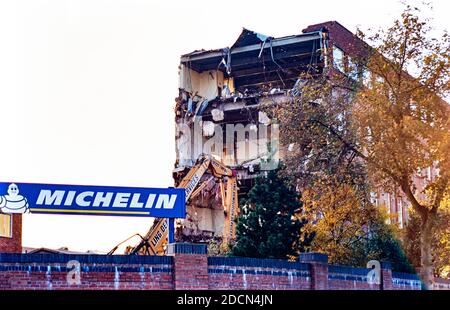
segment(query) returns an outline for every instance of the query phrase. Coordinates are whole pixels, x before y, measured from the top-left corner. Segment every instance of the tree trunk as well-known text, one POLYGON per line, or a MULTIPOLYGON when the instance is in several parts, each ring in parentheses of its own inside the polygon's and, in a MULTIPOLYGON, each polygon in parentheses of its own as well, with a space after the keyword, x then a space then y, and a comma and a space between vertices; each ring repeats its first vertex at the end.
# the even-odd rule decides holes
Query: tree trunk
POLYGON ((433 224, 434 218, 430 212, 426 212, 426 215, 422 216, 421 231, 421 241, 420 245, 421 251, 421 266, 420 273, 422 280, 424 284, 427 289, 433 289, 433 285, 434 279, 433 275, 432 254, 433 224))
POLYGON ((420 238, 421 261, 420 274, 422 281, 427 289, 433 289, 434 275, 432 255, 433 228, 436 221, 437 213, 437 208, 428 209, 426 206, 422 205, 418 202, 411 189, 408 185, 407 178, 404 178, 400 184, 403 191, 412 205, 414 209, 421 217, 420 238))

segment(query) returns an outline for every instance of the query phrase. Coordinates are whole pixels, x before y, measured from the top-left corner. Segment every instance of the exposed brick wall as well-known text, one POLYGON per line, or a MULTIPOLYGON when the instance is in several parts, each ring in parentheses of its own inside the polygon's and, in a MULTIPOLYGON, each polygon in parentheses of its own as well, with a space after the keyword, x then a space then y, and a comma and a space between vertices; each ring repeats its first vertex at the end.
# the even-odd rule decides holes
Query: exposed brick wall
POLYGON ((0 253, 22 253, 22 214, 13 214, 12 219, 12 238, 8 238, 0 237, 0 253))
POLYGON ((340 289, 351 290, 362 290, 399 289, 417 290, 422 288, 416 275, 391 272, 389 264, 382 264, 382 285, 369 284, 367 280, 368 269, 328 265, 327 255, 315 253, 303 254, 297 262, 291 262, 280 260, 274 260, 230 257, 206 257, 206 245, 184 244, 169 245, 169 256, 82 255, 32 254, 0 254, 0 289, 51 289, 55 290, 74 289, 102 289, 106 290, 147 289, 191 289, 280 290, 340 289), (68 266, 67 262, 76 260, 80 263, 80 283, 70 285, 67 281, 68 272, 74 271, 73 266, 68 266))
POLYGON ((322 23, 309 26, 301 31, 305 33, 308 32, 317 31, 321 29, 328 31, 329 38, 332 44, 334 44, 345 51, 349 55, 352 57, 361 57, 365 55, 364 51, 366 51, 369 46, 365 42, 361 40, 354 34, 346 28, 336 21, 330 21, 322 23))

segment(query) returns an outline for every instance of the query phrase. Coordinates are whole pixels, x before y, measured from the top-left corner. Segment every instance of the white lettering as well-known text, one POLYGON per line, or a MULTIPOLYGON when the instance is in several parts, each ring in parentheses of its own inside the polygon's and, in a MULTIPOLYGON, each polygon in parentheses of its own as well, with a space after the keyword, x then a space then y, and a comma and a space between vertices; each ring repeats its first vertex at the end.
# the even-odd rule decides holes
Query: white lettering
POLYGON ((148 198, 146 203, 145 208, 152 208, 154 201, 156 197, 156 195, 154 194, 150 194, 148 198))
POLYGON ((54 191, 53 195, 51 190, 41 190, 36 203, 38 205, 43 205, 41 204, 48 205, 52 205, 52 204, 56 205, 60 205, 62 202, 65 191, 54 191))
POLYGON ((94 196, 94 192, 86 191, 88 192, 83 192, 79 194, 78 195, 76 198, 76 204, 83 207, 89 207, 91 203, 91 202, 86 200, 85 198, 89 197, 93 197, 94 196))
POLYGON ((105 193, 101 192, 97 192, 92 206, 95 207, 99 207, 101 203, 102 208, 103 207, 109 207, 110 204, 114 193, 108 192, 104 195, 103 194, 105 193))
POLYGON ((168 194, 160 194, 157 201, 155 208, 159 210, 162 206, 165 209, 173 209, 174 207, 175 202, 177 198, 177 195, 175 194, 170 195, 170 199, 168 194))
POLYGON ((141 208, 143 207, 143 203, 139 202, 140 195, 139 193, 135 193, 134 195, 133 193, 132 199, 130 204, 130 208, 141 208))
POLYGON ((193 191, 194 188, 197 183, 198 179, 199 179, 198 175, 194 175, 191 181, 189 182, 187 187, 186 188, 186 196, 190 195, 191 191, 193 191))
POLYGON ((68 206, 72 205, 76 192, 74 191, 69 191, 66 197, 64 205, 67 206, 68 206))
POLYGON ((75 204, 81 207, 102 207, 107 208, 111 206, 115 208, 136 208, 174 209, 177 198, 177 194, 149 194, 147 200, 143 197, 141 201, 141 193, 125 193, 121 192, 117 193, 109 192, 99 192, 87 191, 79 193, 75 191, 68 191, 67 193, 63 190, 41 190, 36 202, 37 205, 71 206, 75 204))
POLYGON ((121 208, 125 208, 127 207, 127 203, 131 194, 129 193, 117 193, 114 200, 113 207, 121 208))

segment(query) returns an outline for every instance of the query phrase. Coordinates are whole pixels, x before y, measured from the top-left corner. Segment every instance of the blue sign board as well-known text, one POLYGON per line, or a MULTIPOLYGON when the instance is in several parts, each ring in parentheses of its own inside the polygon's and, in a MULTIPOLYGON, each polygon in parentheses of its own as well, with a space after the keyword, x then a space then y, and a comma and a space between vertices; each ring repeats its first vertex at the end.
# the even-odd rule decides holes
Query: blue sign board
POLYGON ((147 188, 125 187, 97 186, 71 185, 40 184, 0 182, 0 210, 4 213, 25 213, 94 215, 117 216, 137 216, 171 218, 185 218, 185 190, 178 188, 147 188))

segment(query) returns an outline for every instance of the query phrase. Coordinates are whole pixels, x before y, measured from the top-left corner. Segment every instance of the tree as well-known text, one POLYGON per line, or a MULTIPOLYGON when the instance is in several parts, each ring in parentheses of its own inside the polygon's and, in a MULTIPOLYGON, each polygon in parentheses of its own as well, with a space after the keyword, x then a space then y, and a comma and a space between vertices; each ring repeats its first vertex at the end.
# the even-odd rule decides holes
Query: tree
POLYGON ((376 216, 371 220, 370 232, 369 237, 356 244, 357 247, 354 251, 354 256, 361 262, 365 263, 370 260, 389 261, 392 265, 392 269, 399 272, 412 273, 416 272, 414 268, 406 254, 398 237, 399 234, 398 229, 395 225, 389 224, 391 225, 386 224, 387 214, 378 210, 372 214, 376 216))
POLYGON ((394 227, 385 224, 387 216, 374 207, 366 198, 362 191, 357 191, 351 182, 337 182, 337 176, 330 176, 327 180, 317 182, 312 186, 303 191, 302 196, 304 216, 309 220, 304 229, 308 232, 314 232, 316 235, 311 245, 311 251, 328 253, 330 263, 360 267, 365 267, 369 260, 391 261, 394 270, 402 272, 414 272, 407 258, 395 236, 394 227))
POLYGON ((232 255, 260 258, 281 258, 296 257, 300 252, 304 252, 309 245, 313 237, 313 234, 301 233, 301 229, 306 223, 305 219, 300 219, 297 215, 302 206, 297 192, 287 186, 282 178, 279 178, 276 171, 269 171, 267 178, 260 178, 249 192, 241 204, 241 214, 238 220, 236 228, 236 242, 232 248, 232 255))
POLYGON ((421 276, 426 285, 430 287, 433 279, 432 247, 433 230, 438 220, 438 210, 445 196, 450 190, 450 112, 449 105, 441 99, 448 95, 450 90, 450 38, 446 32, 439 40, 429 38, 430 29, 429 22, 418 17, 419 9, 407 5, 402 15, 389 29, 380 31, 367 39, 376 47, 364 62, 374 78, 369 86, 360 89, 352 105, 353 125, 357 135, 355 153, 367 163, 368 170, 373 180, 381 184, 389 182, 400 188, 405 195, 420 218, 420 238, 421 276), (414 181, 418 171, 432 166, 439 171, 426 185, 421 187, 414 181), (409 69, 414 72, 414 77, 405 73, 409 69))
MULTIPOLYGON (((443 278, 450 278, 450 202, 448 196, 444 201, 443 205, 438 211, 437 222, 434 230, 432 242, 432 256, 435 276, 443 278)), ((408 257, 414 266, 420 266, 420 241, 421 237, 420 226, 420 216, 413 210, 411 210, 409 215, 410 219, 403 233, 402 240, 403 246, 408 257)))
POLYGON ((421 243, 421 273, 423 281, 429 286, 432 282, 431 238, 437 219, 437 212, 445 195, 449 193, 450 165, 450 134, 449 105, 441 99, 448 95, 450 90, 449 74, 450 70, 450 38, 446 32, 439 40, 429 38, 429 20, 423 21, 418 17, 418 9, 407 6, 399 19, 388 30, 381 30, 367 39, 360 31, 360 37, 369 41, 375 47, 366 49, 359 58, 353 60, 372 74, 372 80, 364 88, 356 81, 332 72, 326 72, 319 77, 305 75, 293 103, 281 105, 275 112, 281 123, 281 143, 289 146, 286 157, 286 173, 302 187, 309 186, 329 175, 348 175, 354 178, 353 185, 358 190, 365 187, 368 179, 374 188, 382 188, 387 191, 400 189, 408 199, 420 217, 421 243), (414 181, 418 171, 432 166, 439 171, 425 187, 419 188, 414 181), (415 73, 414 77, 405 72, 412 68, 415 73))
POLYGON ((450 36, 445 32, 439 39, 429 38, 430 31, 429 20, 422 21, 418 16, 420 10, 407 5, 400 18, 388 29, 382 30, 367 38, 360 32, 361 43, 359 47, 364 46, 363 40, 367 40, 373 47, 368 47, 354 61, 371 73, 372 80, 365 86, 331 70, 318 77, 304 75, 294 102, 279 106, 275 112, 281 123, 281 143, 290 147, 286 153, 286 173, 301 186, 310 186, 327 175, 348 174, 360 180, 353 183, 357 186, 364 183, 364 175, 369 177, 372 187, 390 191, 401 189, 420 218, 420 239, 421 275, 427 287, 432 284, 432 261, 431 252, 433 229, 438 220, 438 211, 450 189, 450 131, 449 104, 442 100, 450 93, 450 36), (437 172, 422 188, 415 182, 418 172, 432 166, 437 172), (413 72, 414 76, 405 73, 408 69, 413 72), (357 168, 362 163, 365 169, 357 168))
POLYGON ((280 121, 280 136, 281 144, 287 146, 284 157, 285 167, 281 172, 292 184, 301 188, 304 205, 303 215, 309 220, 305 228, 307 232, 315 232, 316 236, 312 243, 311 250, 326 253, 332 263, 356 266, 366 266, 368 254, 375 259, 380 256, 364 249, 370 240, 375 240, 378 236, 372 228, 378 214, 370 202, 370 191, 366 168, 363 162, 358 159, 353 146, 356 142, 356 136, 351 127, 351 107, 349 103, 354 95, 347 89, 352 86, 352 82, 325 71, 321 76, 302 75, 298 90, 293 102, 278 106, 269 111, 280 121), (349 140, 353 143, 342 143, 349 140))
POLYGON ((349 184, 340 184, 336 182, 337 177, 330 176, 329 179, 314 182, 312 186, 306 188, 302 191, 303 211, 303 215, 309 220, 304 229, 305 231, 316 234, 311 246, 311 251, 327 253, 330 263, 355 266, 360 264, 354 258, 354 252, 361 240, 367 237, 368 233, 369 224, 371 216, 362 202, 360 197, 354 187, 349 184))

